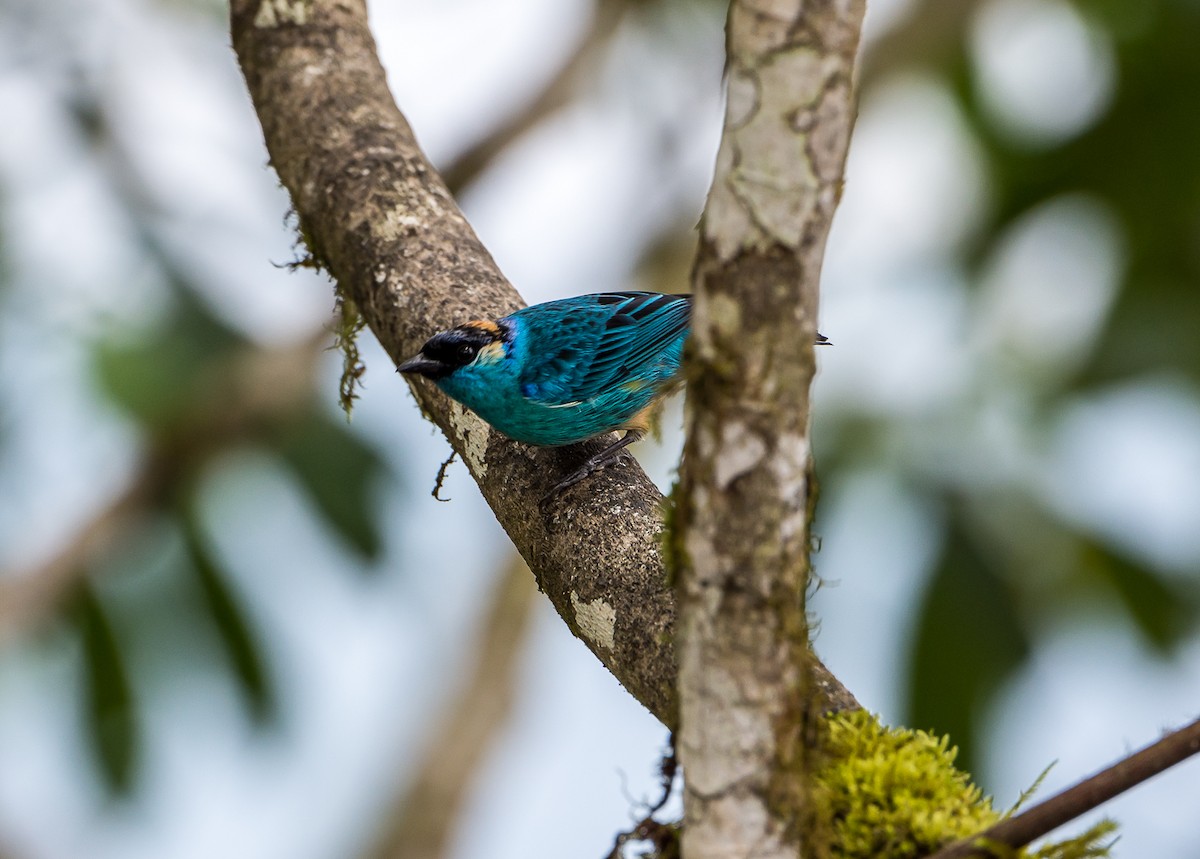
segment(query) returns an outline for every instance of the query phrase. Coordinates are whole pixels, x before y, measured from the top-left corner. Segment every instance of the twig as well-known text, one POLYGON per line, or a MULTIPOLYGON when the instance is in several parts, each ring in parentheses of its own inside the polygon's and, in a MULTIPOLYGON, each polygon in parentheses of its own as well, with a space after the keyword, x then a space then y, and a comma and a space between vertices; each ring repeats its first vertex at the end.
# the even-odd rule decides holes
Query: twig
POLYGON ((431 493, 432 497, 441 502, 448 502, 453 499, 447 498, 443 498, 440 494, 443 488, 448 469, 457 458, 457 451, 452 450, 449 457, 444 461, 439 468, 436 478, 434 487, 431 493))
POLYGON ((678 824, 662 823, 654 819, 654 815, 664 807, 670 796, 678 769, 678 763, 675 753, 674 734, 671 734, 669 747, 660 761, 660 796, 655 802, 647 807, 642 817, 629 829, 618 834, 611 850, 605 859, 620 859, 624 846, 631 841, 652 841, 661 856, 665 840, 678 832, 678 824))
MULTIPOLYGON (((271 164, 290 193, 306 242, 357 305, 381 344, 395 362, 411 356, 432 333, 464 320, 502 316, 521 306, 521 299, 472 230, 392 99, 369 29, 364 0, 303 4, 304 15, 279 14, 274 3, 230 0, 232 41, 263 129, 271 164)), ((608 469, 543 514, 537 504, 546 491, 604 443, 596 441, 566 450, 535 448, 508 441, 425 383, 412 387, 424 414, 442 428, 481 489, 483 496, 567 624, 629 691, 669 727, 678 721, 674 640, 675 605, 661 557, 662 496, 639 468, 608 469)))
POLYGON ((1014 848, 1021 847, 1092 810, 1111 799, 1200 751, 1200 718, 1052 797, 1009 819, 1003 821, 976 836, 955 843, 932 855, 929 859, 962 859, 973 856, 990 856, 996 854, 985 846, 988 841, 1014 848))

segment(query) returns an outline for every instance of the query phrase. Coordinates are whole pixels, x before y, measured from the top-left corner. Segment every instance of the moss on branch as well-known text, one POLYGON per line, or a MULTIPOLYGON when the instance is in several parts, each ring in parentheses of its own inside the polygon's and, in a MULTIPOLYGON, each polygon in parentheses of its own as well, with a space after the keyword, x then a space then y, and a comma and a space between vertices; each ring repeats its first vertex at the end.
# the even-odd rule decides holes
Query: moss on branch
MULTIPOLYGON (((946 845, 985 830, 1005 817, 954 763, 957 752, 947 737, 916 730, 889 728, 865 711, 835 713, 826 719, 822 759, 814 773, 819 832, 823 843, 812 855, 836 859, 915 859, 929 855, 946 845)), ((1094 859, 1109 856, 1109 841, 1116 825, 1104 819, 1075 838, 1045 844, 1033 850, 1015 850, 999 845, 987 845, 995 857, 1030 859, 1094 859)))

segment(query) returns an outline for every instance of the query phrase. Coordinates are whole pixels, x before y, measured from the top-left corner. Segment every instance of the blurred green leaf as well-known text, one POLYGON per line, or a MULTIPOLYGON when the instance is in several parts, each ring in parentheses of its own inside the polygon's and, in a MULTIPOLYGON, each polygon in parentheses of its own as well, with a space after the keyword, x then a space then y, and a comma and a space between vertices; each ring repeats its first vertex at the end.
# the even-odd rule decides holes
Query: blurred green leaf
POLYGON ((274 447, 298 479, 324 518, 355 550, 368 559, 377 559, 382 546, 380 531, 371 496, 376 477, 386 468, 378 453, 348 429, 344 422, 336 421, 316 410, 283 427, 274 447))
POLYGON ((1085 571, 1102 577, 1113 586, 1114 591, 1150 645, 1165 655, 1172 653, 1194 626, 1195 612, 1194 601, 1144 566, 1093 543, 1085 551, 1084 563, 1085 571))
POLYGON ((269 723, 277 716, 277 700, 273 681, 263 654, 264 650, 261 637, 250 621, 220 567, 217 556, 212 552, 192 509, 180 510, 179 518, 183 533, 185 550, 201 589, 204 609, 216 630, 219 641, 252 717, 259 724, 269 723))
POLYGON ((107 786, 112 792, 123 795, 130 793, 135 783, 141 744, 141 739, 134 695, 124 660, 109 620, 100 602, 88 583, 84 580, 77 595, 75 605, 82 640, 85 719, 93 755, 107 786))
POLYGON ((1196 238, 1200 223, 1200 116, 1183 94, 1200 92, 1200 63, 1196 62, 1195 47, 1200 36, 1200 5, 1186 0, 1077 0, 1076 5, 1111 40, 1116 68, 1112 104, 1094 126, 1060 146, 1042 150, 1014 146, 983 115, 973 89, 966 87, 960 93, 974 132, 983 145, 996 203, 996 221, 980 234, 982 250, 989 247, 1008 224, 1045 200, 1066 192, 1092 195, 1111 207, 1125 232, 1126 273, 1090 364, 1081 367, 1076 384, 1087 388, 1136 374, 1183 368, 1193 379, 1200 378, 1200 289, 1200 259, 1196 238))
POLYGON ((1017 603, 1007 581, 998 572, 1001 565, 992 556, 993 549, 981 543, 962 519, 961 499, 949 514, 942 551, 917 611, 911 654, 908 716, 904 724, 948 734, 960 750, 958 765, 968 771, 974 771, 974 750, 980 746, 978 714, 994 692, 1027 658, 1030 644, 1020 622, 1017 603))
POLYGON ((130 339, 127 332, 99 342, 95 348, 95 366, 102 387, 120 406, 154 430, 165 430, 177 425, 197 398, 200 386, 206 375, 233 348, 245 342, 241 337, 213 315, 187 291, 179 290, 173 294, 176 304, 169 318, 142 337, 130 339))

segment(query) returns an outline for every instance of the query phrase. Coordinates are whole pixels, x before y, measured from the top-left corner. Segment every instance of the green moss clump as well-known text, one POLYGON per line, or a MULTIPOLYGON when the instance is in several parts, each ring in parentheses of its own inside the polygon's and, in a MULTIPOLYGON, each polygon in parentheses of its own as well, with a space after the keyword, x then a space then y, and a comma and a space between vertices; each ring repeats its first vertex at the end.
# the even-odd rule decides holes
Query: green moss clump
POLYGON ((1103 818, 1079 836, 1059 842, 1047 843, 1031 853, 1021 852, 1028 859, 1104 859, 1111 855, 1111 849, 1118 827, 1114 821, 1103 818))
MULTIPOLYGON (((817 830, 827 845, 823 853, 832 859, 916 859, 960 839, 978 834, 1003 818, 965 773, 953 766, 957 750, 947 740, 922 731, 887 728, 868 712, 835 713, 826 718, 822 755, 815 777, 815 802, 820 821, 817 830)), ((1045 845, 1032 852, 998 848, 995 855, 1028 859, 1093 859, 1109 855, 1109 844, 1102 843, 1116 830, 1112 821, 1103 820, 1077 838, 1045 845)))
POLYGON ((871 859, 918 859, 955 840, 979 833, 1002 818, 967 775, 953 766, 957 750, 949 746, 947 737, 938 738, 926 732, 887 728, 867 712, 833 714, 827 720, 822 764, 815 774, 818 809, 829 828, 829 857, 871 859))
MULTIPOLYGON (((358 397, 358 389, 366 369, 357 345, 357 337, 366 325, 357 305, 349 296, 342 285, 334 280, 335 303, 334 318, 331 327, 335 339, 334 347, 342 353, 343 367, 339 387, 339 403, 348 420, 351 416, 353 404, 358 397)), ((295 209, 290 208, 285 218, 286 223, 293 224, 297 234, 295 246, 298 256, 286 266, 291 271, 306 269, 325 272, 332 277, 331 268, 319 248, 313 232, 307 228, 305 222, 295 209)))
POLYGON ((679 506, 681 486, 678 477, 668 494, 664 496, 661 505, 663 525, 657 536, 658 546, 664 569, 664 584, 669 589, 673 589, 679 581, 679 572, 687 563, 682 534, 679 525, 679 506))
POLYGON ((357 345, 357 337, 365 326, 365 321, 362 317, 355 303, 338 288, 336 294, 334 331, 335 339, 335 347, 341 351, 343 358, 343 366, 339 389, 339 404, 349 420, 351 414, 354 400, 358 398, 358 389, 366 369, 357 345))

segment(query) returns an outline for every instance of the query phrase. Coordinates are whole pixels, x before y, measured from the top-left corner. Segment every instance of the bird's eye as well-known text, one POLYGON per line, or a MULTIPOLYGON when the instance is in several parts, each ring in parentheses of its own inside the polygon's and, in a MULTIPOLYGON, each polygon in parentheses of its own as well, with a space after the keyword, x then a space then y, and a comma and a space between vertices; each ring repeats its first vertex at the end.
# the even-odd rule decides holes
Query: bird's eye
POLYGON ((469 344, 462 344, 458 347, 457 351, 459 358, 466 362, 473 360, 476 354, 476 347, 469 344))

